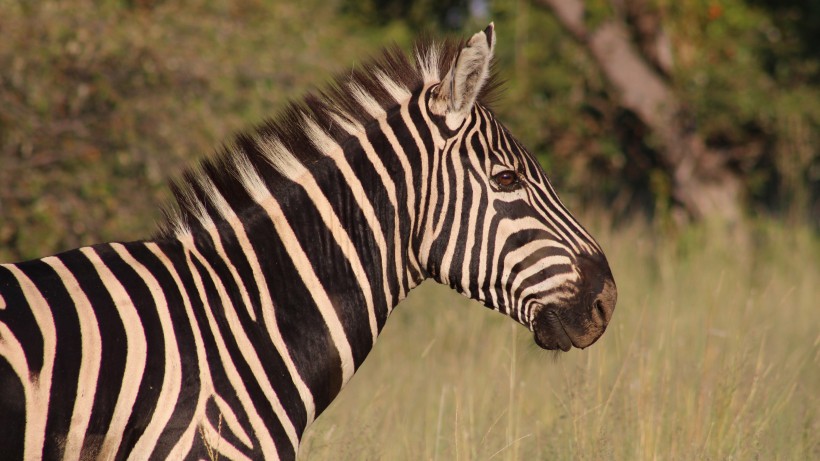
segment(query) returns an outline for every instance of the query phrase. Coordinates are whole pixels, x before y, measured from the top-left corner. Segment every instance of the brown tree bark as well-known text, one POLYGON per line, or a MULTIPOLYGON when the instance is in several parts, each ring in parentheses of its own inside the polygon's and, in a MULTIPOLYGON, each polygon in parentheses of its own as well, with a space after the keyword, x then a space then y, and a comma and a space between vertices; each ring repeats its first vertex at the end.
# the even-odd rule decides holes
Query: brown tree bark
POLYGON ((655 56, 645 57, 632 43, 628 27, 622 19, 615 17, 602 22, 592 29, 584 22, 585 8, 583 0, 536 0, 537 4, 549 8, 564 27, 576 40, 585 46, 618 96, 621 105, 636 114, 653 133, 656 148, 671 177, 673 197, 681 204, 689 216, 695 219, 720 219, 733 222, 741 217, 741 179, 730 169, 725 152, 707 147, 701 136, 687 125, 681 103, 662 74, 648 62, 655 56))

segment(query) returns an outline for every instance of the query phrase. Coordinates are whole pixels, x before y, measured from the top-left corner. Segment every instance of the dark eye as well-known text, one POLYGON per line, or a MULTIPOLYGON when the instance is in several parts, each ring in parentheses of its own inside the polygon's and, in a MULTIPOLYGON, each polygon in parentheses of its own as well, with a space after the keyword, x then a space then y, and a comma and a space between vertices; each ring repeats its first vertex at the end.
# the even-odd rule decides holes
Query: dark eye
POLYGON ((503 190, 507 190, 507 191, 515 189, 519 184, 519 178, 517 173, 511 170, 506 170, 501 172, 494 175, 493 178, 494 182, 503 190))

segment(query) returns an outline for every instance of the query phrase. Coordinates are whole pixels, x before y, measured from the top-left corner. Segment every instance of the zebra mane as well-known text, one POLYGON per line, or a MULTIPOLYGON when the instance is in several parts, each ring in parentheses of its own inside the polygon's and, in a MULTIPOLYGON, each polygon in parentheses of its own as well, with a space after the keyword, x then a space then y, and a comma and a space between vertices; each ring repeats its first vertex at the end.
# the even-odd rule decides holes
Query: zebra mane
MULTIPOLYGON (((307 170, 331 149, 341 146, 355 133, 363 131, 368 125, 409 98, 413 92, 427 84, 439 82, 449 69, 451 62, 464 45, 464 40, 447 40, 442 43, 423 38, 414 44, 412 61, 396 44, 387 48, 362 66, 338 76, 324 88, 309 93, 300 100, 292 101, 276 116, 263 122, 250 131, 236 135, 231 143, 224 145, 212 156, 185 170, 181 177, 171 182, 173 200, 162 209, 164 218, 160 223, 157 238, 181 237, 193 234, 241 214, 248 207, 283 187, 284 177, 293 180, 307 170)), ((477 99, 482 105, 489 105, 495 99, 501 84, 494 70, 477 99)))

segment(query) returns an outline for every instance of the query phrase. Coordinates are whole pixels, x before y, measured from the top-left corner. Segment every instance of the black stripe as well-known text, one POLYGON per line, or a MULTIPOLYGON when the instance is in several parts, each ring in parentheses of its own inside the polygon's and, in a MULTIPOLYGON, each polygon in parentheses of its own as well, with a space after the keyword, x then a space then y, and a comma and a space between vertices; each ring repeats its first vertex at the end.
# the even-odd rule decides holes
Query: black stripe
MULTIPOLYGON (((356 246, 355 250, 363 268, 371 288, 377 325, 380 332, 386 321, 388 313, 388 303, 392 301, 387 299, 384 293, 383 271, 385 270, 378 245, 373 231, 368 225, 364 214, 354 198, 353 192, 339 169, 331 165, 321 168, 322 177, 316 179, 322 193, 328 200, 351 240, 356 246)), ((366 306, 362 297, 362 306, 366 306)))
POLYGON ((65 446, 65 440, 68 433, 77 390, 82 348, 79 321, 74 304, 58 275, 50 266, 40 260, 36 260, 18 264, 17 267, 27 275, 38 287, 51 308, 55 324, 57 341, 51 393, 49 403, 45 442, 43 452, 43 459, 61 459, 65 446))
MULTIPOLYGON (((258 317, 256 321, 251 319, 242 301, 238 286, 221 256, 209 252, 213 245, 205 241, 210 242, 210 235, 201 235, 196 240, 196 246, 216 274, 218 278, 214 283, 220 283, 228 295, 239 320, 242 329, 254 349, 250 352, 257 356, 268 380, 276 393, 282 396, 296 396, 296 399, 285 399, 281 402, 289 418, 297 428, 305 429, 307 422, 307 417, 303 403, 298 397, 298 391, 292 379, 288 379, 289 374, 286 366, 282 358, 277 352, 264 326, 263 318, 258 317)), ((220 330, 226 341, 231 347, 231 354, 235 361, 240 360, 247 363, 240 353, 241 348, 234 338, 234 333, 228 326, 226 317, 219 315, 225 313, 215 311, 214 315, 224 321, 220 323, 220 330)), ((253 375, 248 367, 250 378, 255 381, 265 377, 253 375)), ((272 406, 266 405, 271 413, 266 417, 275 418, 272 406)), ((229 252, 239 252, 241 248, 225 248, 229 252)), ((202 276, 211 278, 209 272, 203 272, 202 276)))
POLYGON ((305 284, 297 275, 298 273, 272 223, 263 210, 256 205, 254 211, 247 214, 255 219, 245 224, 249 235, 265 236, 251 241, 270 290, 277 322, 281 335, 300 374, 313 395, 317 414, 326 408, 341 388, 342 380, 341 360, 331 339, 329 331, 305 284))
MULTIPOLYGON (((450 268, 451 280, 451 284, 455 283, 458 290, 463 292, 466 287, 461 286, 464 271, 470 271, 469 265, 465 263, 465 258, 472 249, 465 247, 470 233, 476 234, 477 230, 469 227, 470 210, 473 205, 473 193, 480 193, 480 191, 473 191, 470 178, 475 175, 473 168, 465 168, 463 179, 463 183, 459 188, 461 192, 461 218, 462 224, 459 229, 459 234, 458 239, 455 245, 450 268)), ((466 155, 462 157, 462 162, 470 162, 470 160, 466 155)), ((476 239, 473 243, 475 247, 480 245, 480 240, 476 239)), ((471 291, 471 295, 475 297, 475 292, 471 291)))
MULTIPOLYGON (((400 153, 395 152, 387 137, 378 124, 374 124, 367 128, 366 136, 373 149, 377 153, 395 186, 396 209, 387 217, 394 218, 397 214, 399 225, 399 242, 393 241, 395 219, 381 219, 382 224, 391 221, 390 227, 391 237, 388 241, 388 248, 392 250, 403 242, 409 242, 410 230, 409 226, 400 224, 411 222, 407 205, 408 201, 408 193, 405 178, 405 172, 399 158, 400 153)), ((395 276, 401 277, 403 287, 408 287, 407 271, 403 270, 395 276)), ((400 261, 402 269, 407 266, 407 261, 400 261)), ((396 297, 394 304, 399 301, 396 297)))
MULTIPOLYGON (((424 173, 430 174, 430 170, 432 167, 432 158, 435 151, 432 133, 424 118, 422 111, 423 100, 422 99, 424 95, 420 92, 413 94, 413 100, 417 101, 417 104, 410 104, 408 108, 411 120, 424 144, 424 152, 420 154, 428 157, 428 172, 423 172, 419 169, 415 175, 416 181, 414 184, 415 190, 422 191, 422 177, 424 173)), ((412 248, 416 249, 420 248, 422 238, 426 229, 427 215, 426 211, 428 208, 430 200, 430 194, 428 193, 418 200, 417 207, 419 214, 416 218, 416 233, 413 237, 412 248)), ((431 177, 428 176, 426 187, 429 192, 429 184, 431 177)))
POLYGON ((258 319, 262 317, 262 304, 260 288, 257 285, 250 263, 249 255, 246 255, 239 243, 239 239, 233 229, 229 226, 217 226, 217 231, 228 258, 229 262, 233 265, 244 286, 252 305, 251 308, 258 319))
POLYGON ((355 367, 359 367, 372 347, 372 338, 364 295, 351 266, 329 230, 325 225, 319 211, 302 187, 293 187, 288 192, 288 202, 299 203, 300 207, 283 207, 283 213, 292 228, 316 275, 322 284, 341 323, 351 348, 355 367))
MULTIPOLYGON (((0 265, 0 295, 5 303, 5 308, 0 310, 0 322, 4 323, 13 333, 17 341, 21 341, 29 368, 36 374, 42 367, 43 359, 42 354, 43 348, 42 335, 37 326, 28 304, 16 279, 8 269, 0 265), (35 354, 38 350, 40 355, 35 354)), ((19 377, 9 362, 0 356, 0 428, 0 444, 3 448, 3 456, 12 459, 23 459, 26 421, 26 403, 22 379, 29 379, 35 377, 19 377)))
MULTIPOLYGON (((495 284, 496 280, 492 279, 492 267, 494 263, 498 264, 498 261, 492 261, 496 252, 495 246, 496 242, 496 238, 487 237, 487 247, 484 254, 487 254, 485 272, 486 270, 486 277, 481 288, 486 305, 501 312, 505 312, 505 306, 502 297, 498 297, 496 305, 492 305, 492 293, 496 288, 495 284)), ((492 213, 487 231, 487 236, 495 236, 498 231, 498 227, 502 219, 497 213, 492 213)), ((502 273, 496 273, 496 278, 500 277, 502 273)), ((494 202, 491 206, 497 206, 494 202)))
MULTIPOLYGON (((124 455, 131 449, 142 434, 154 413, 164 377, 165 349, 161 326, 157 312, 157 307, 146 284, 130 266, 108 245, 96 245, 94 249, 107 268, 110 270, 126 291, 140 319, 141 328, 138 334, 144 335, 146 346, 145 364, 133 408, 125 427, 124 436, 118 451, 124 455)), ((141 242, 134 244, 126 244, 126 247, 142 246, 141 242)), ((126 374, 123 379, 131 379, 126 374)), ((104 343, 104 349, 109 346, 104 343)))
POLYGON ((119 394, 124 376, 127 347, 126 333, 114 301, 102 282, 98 273, 87 257, 78 250, 73 250, 59 255, 61 261, 77 280, 79 286, 88 298, 95 316, 101 340, 100 366, 91 414, 81 455, 91 455, 98 452, 104 437, 107 432, 119 394))
MULTIPOLYGON (((206 309, 218 312, 221 308, 221 302, 213 289, 203 288, 207 291, 200 295, 195 282, 195 277, 202 277, 204 287, 208 287, 206 274, 203 267, 192 256, 193 268, 189 265, 182 247, 174 249, 175 256, 171 259, 176 273, 183 283, 184 291, 188 293, 192 311, 194 316, 195 326, 201 336, 211 379, 215 391, 220 394, 236 413, 241 425, 248 430, 251 426, 248 419, 225 372, 223 364, 219 354, 216 342, 205 313, 206 309), (205 296, 205 301, 200 296, 205 296), (208 305, 203 304, 207 301, 208 305)), ((191 420, 198 396, 189 394, 192 413, 184 422, 187 426, 191 420)))
MULTIPOLYGON (((183 297, 171 274, 160 260, 146 247, 134 244, 127 247, 130 254, 150 271, 162 289, 168 306, 157 306, 158 309, 167 308, 173 325, 176 342, 173 346, 179 351, 181 364, 181 389, 174 408, 166 427, 160 435, 150 459, 165 459, 179 440, 193 417, 201 385, 199 378, 199 370, 193 333, 184 306, 183 297)), ((172 262, 179 260, 183 255, 177 242, 161 243, 157 245, 172 262)), ((174 268, 181 280, 190 280, 190 276, 184 264, 174 263, 174 268)), ((137 423, 129 420, 127 428, 137 423)))
POLYGON ((2 455, 4 459, 22 460, 24 455, 24 447, 26 420, 25 395, 22 383, 9 363, 4 357, 0 356, 0 394, 0 446, 2 446, 2 455))
POLYGON ((0 322, 4 323, 13 333, 16 338, 23 346, 23 350, 29 370, 32 376, 24 378, 33 379, 42 371, 44 356, 44 346, 43 333, 38 326, 31 307, 26 299, 19 282, 10 270, 0 266, 0 294, 6 305, 5 309, 0 309, 0 322))
POLYGON ((395 254, 393 250, 396 243, 394 237, 395 224, 394 219, 396 211, 388 199, 386 187, 372 162, 367 157, 358 139, 352 136, 344 146, 345 159, 360 182, 374 210, 376 220, 381 224, 386 246, 386 251, 384 264, 387 269, 387 279, 392 298, 389 302, 391 306, 395 305, 399 299, 398 289, 399 281, 393 268, 396 267, 395 254))
MULTIPOLYGON (((473 190, 471 195, 478 194, 477 202, 474 206, 479 210, 476 217, 475 228, 468 231, 475 233, 475 240, 474 247, 466 250, 469 251, 468 267, 470 272, 470 292, 473 297, 477 297, 480 287, 478 285, 478 276, 481 269, 480 264, 482 248, 482 243, 488 240, 492 234, 486 235, 483 234, 484 221, 486 218, 486 213, 482 211, 489 209, 488 208, 489 197, 486 189, 481 187, 477 190, 473 190)), ((475 173, 470 173, 475 175, 478 182, 482 184, 484 179, 475 173)), ((477 199, 471 196, 471 202, 477 199)), ((485 279, 489 279, 489 274, 486 274, 485 279)), ((485 260, 489 263, 489 257, 485 260)))
MULTIPOLYGON (((388 115, 387 122, 404 151, 396 154, 405 158, 409 166, 409 174, 412 180, 410 185, 415 193, 414 198, 414 205, 415 209, 408 211, 414 215, 412 216, 415 225, 419 218, 418 214, 420 209, 419 205, 421 200, 420 193, 420 185, 421 153, 415 139, 406 123, 412 123, 412 119, 407 121, 398 107, 394 112, 388 115)), ((402 248, 408 248, 407 244, 414 237, 411 233, 411 228, 408 220, 406 225, 401 226, 401 234, 402 248)), ((404 190, 407 186, 407 182, 403 174, 397 174, 397 178, 404 187, 399 188, 405 195, 409 192, 404 190)), ((419 280, 422 274, 417 274, 415 268, 405 264, 408 270, 415 271, 411 274, 412 280, 419 280)), ((406 279, 404 285, 408 287, 406 279)), ((408 203, 406 201, 397 203, 408 203)))
MULTIPOLYGON (((224 416, 217 405, 214 398, 209 398, 206 403, 205 414, 214 431, 218 433, 220 443, 226 442, 234 447, 242 454, 252 459, 256 458, 261 459, 262 454, 258 451, 258 446, 254 449, 245 445, 230 428, 224 420, 224 416)), ((195 437, 200 438, 200 434, 198 432, 195 437)), ((217 445, 212 445, 212 448, 217 448, 217 445)), ((205 459, 209 459, 207 456, 205 459)))
MULTIPOLYGON (((214 343, 211 349, 214 353, 209 356, 209 362, 214 380, 215 391, 235 409, 238 415, 243 415, 246 422, 244 426, 249 434, 254 432, 238 396, 236 386, 242 386, 247 392, 251 400, 251 404, 259 415, 274 441, 281 442, 276 446, 279 451, 287 450, 289 446, 287 435, 281 423, 273 411, 271 404, 265 397, 257 379, 244 357, 240 347, 237 343, 229 326, 225 313, 226 308, 223 304, 214 281, 208 271, 199 258, 192 255, 192 262, 201 279, 203 288, 206 293, 208 305, 197 310, 197 319, 204 336, 206 328, 212 328, 206 318, 205 309, 210 310, 228 354, 227 359, 231 361, 238 375, 241 382, 237 383, 232 383, 225 372, 218 380, 214 370, 218 368, 224 371, 223 360, 217 352, 215 336, 211 337, 214 343)), ((254 449, 256 458, 261 456, 260 448, 257 444, 254 449)), ((208 330, 209 335, 215 331, 208 330)))

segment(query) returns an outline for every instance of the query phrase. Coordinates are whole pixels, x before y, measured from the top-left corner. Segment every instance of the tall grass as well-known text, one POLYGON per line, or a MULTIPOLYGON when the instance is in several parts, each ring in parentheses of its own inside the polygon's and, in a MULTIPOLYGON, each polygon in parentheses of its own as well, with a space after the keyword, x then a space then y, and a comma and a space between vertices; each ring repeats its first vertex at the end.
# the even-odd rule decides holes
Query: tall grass
POLYGON ((607 250, 619 290, 619 304, 607 333, 590 349, 558 355, 537 349, 526 329, 431 282, 414 291, 392 316, 373 353, 334 404, 306 434, 300 460, 376 459, 411 460, 624 459, 820 459, 818 410, 820 382, 820 264, 820 241, 815 231, 757 223, 739 239, 698 226, 672 238, 656 238, 652 228, 643 224, 613 232, 596 233, 607 250))

